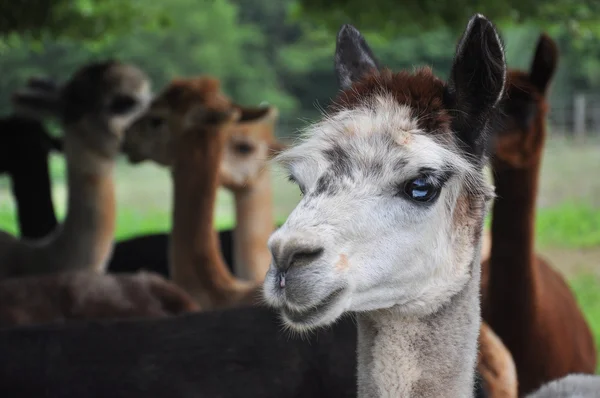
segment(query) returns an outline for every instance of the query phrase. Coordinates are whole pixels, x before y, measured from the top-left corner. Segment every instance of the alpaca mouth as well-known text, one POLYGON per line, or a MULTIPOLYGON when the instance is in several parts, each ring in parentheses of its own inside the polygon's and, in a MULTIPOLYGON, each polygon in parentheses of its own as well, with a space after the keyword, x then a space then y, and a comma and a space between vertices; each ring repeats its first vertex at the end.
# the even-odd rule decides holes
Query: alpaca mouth
POLYGON ((318 323, 323 314, 328 312, 340 299, 345 289, 343 288, 339 288, 317 303, 305 310, 300 311, 292 309, 284 305, 281 310, 286 319, 291 323, 305 326, 318 323))

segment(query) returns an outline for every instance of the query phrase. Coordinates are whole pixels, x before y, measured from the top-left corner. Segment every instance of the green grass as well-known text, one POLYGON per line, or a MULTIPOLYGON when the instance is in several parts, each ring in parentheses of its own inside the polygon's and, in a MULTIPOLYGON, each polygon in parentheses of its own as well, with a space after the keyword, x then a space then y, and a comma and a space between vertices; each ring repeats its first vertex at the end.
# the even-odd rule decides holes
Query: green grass
MULTIPOLYGON (((570 285, 575 294, 579 304, 584 313, 587 320, 592 330, 596 343, 596 348, 598 352, 598 356, 600 359, 600 276, 592 274, 580 274, 570 279, 570 285)), ((596 372, 600 374, 600 363, 598 363, 596 372)))
POLYGON ((546 246, 576 248, 584 248, 600 246, 600 208, 595 208, 588 204, 582 203, 568 202, 560 205, 549 208, 541 209, 536 218, 536 232, 538 245, 542 247, 546 246))

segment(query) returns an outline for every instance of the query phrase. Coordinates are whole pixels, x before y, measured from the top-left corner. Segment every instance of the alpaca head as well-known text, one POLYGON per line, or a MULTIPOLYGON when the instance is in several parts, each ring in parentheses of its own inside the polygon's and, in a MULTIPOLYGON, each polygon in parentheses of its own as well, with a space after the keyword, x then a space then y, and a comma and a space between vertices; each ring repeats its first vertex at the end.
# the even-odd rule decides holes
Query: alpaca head
POLYGON ((532 64, 529 71, 510 70, 507 76, 506 95, 501 105, 504 112, 503 121, 494 141, 494 169, 498 171, 506 167, 511 168, 522 168, 534 163, 539 163, 545 139, 545 119, 548 108, 546 100, 546 95, 558 64, 558 48, 554 41, 546 34, 542 34, 538 41, 532 64))
POLYGON ((276 140, 274 129, 279 115, 276 107, 268 106, 269 107, 249 108, 239 107, 241 114, 240 120, 233 130, 230 140, 226 146, 220 172, 221 184, 225 187, 232 190, 241 190, 251 187, 264 170, 269 160, 284 149, 285 145, 276 140))
POLYGON ((388 309, 401 315, 416 316, 429 314, 447 302, 469 282, 478 253, 483 218, 494 189, 486 183, 483 171, 490 118, 503 94, 506 69, 502 44, 492 22, 477 14, 470 21, 459 43, 447 84, 435 77, 428 68, 413 73, 381 70, 361 33, 347 24, 338 33, 335 60, 337 76, 343 90, 334 101, 330 113, 320 122, 310 127, 303 142, 279 155, 278 160, 289 170, 290 176, 300 187, 303 197, 282 227, 272 234, 268 244, 272 254, 272 261, 263 286, 266 302, 280 310, 286 324, 298 331, 332 323, 344 313, 388 309))
POLYGON ((230 134, 231 130, 230 126, 240 118, 240 111, 233 107, 228 98, 221 93, 219 81, 209 77, 198 77, 196 78, 175 80, 160 93, 153 101, 145 113, 127 130, 126 135, 131 146, 123 148, 129 155, 130 159, 148 156, 157 162, 164 162, 170 166, 177 162, 176 154, 177 146, 183 143, 198 144, 197 148, 209 153, 212 147, 202 145, 207 142, 216 142, 223 147, 230 134), (133 141, 142 143, 145 139, 152 145, 133 145, 133 141), (157 147, 161 144, 165 145, 168 150, 157 147), (215 128, 219 132, 216 136, 212 133, 215 128))
POLYGON ((252 185, 265 168, 269 159, 285 147, 274 138, 274 127, 279 114, 275 107, 248 108, 233 104, 220 90, 220 85, 217 79, 205 77, 175 80, 169 87, 170 93, 163 95, 165 101, 155 103, 152 110, 153 118, 148 120, 144 128, 131 129, 126 135, 122 148, 131 163, 135 164, 147 160, 151 160, 163 166, 172 166, 174 154, 174 131, 180 130, 181 114, 191 106, 203 106, 209 100, 227 107, 237 108, 241 117, 231 132, 230 139, 226 146, 220 169, 220 183, 229 189, 240 190, 252 185), (167 103, 167 96, 169 101, 178 101, 171 104, 167 103))
POLYGON ((145 110, 151 100, 150 82, 146 74, 134 66, 113 61, 105 61, 87 65, 78 70, 62 87, 51 82, 38 79, 31 79, 26 89, 13 95, 13 104, 17 112, 24 112, 37 118, 56 117, 62 122, 65 129, 65 143, 76 152, 94 153, 98 158, 113 159, 118 153, 125 129, 145 110))

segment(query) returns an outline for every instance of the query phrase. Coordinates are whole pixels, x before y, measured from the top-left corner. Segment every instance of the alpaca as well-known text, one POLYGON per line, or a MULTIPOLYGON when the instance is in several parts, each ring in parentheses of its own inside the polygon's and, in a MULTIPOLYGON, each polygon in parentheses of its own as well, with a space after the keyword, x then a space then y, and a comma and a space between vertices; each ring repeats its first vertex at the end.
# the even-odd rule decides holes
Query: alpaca
POLYGON ((275 107, 266 107, 268 113, 264 114, 264 108, 249 110, 243 113, 244 118, 238 123, 226 148, 221 167, 221 184, 233 192, 235 200, 236 224, 233 234, 234 261, 233 268, 238 278, 260 282, 265 278, 271 258, 267 245, 268 238, 274 229, 273 202, 271 174, 266 161, 287 147, 275 139, 274 128, 279 114, 275 107))
POLYGON ((572 373, 594 373, 596 366, 596 349, 591 331, 569 287, 562 276, 534 252, 535 226, 535 209, 538 181, 546 133, 545 120, 547 109, 546 94, 557 65, 558 51, 555 42, 543 33, 538 42, 530 71, 509 71, 507 81, 507 95, 502 105, 506 116, 493 144, 492 165, 497 196, 493 206, 491 256, 482 266, 482 304, 483 316, 511 352, 517 368, 520 396, 532 391, 545 383, 572 373))
MULTIPOLYGON (((271 258, 265 243, 274 228, 271 181, 267 160, 285 148, 285 144, 276 140, 274 134, 274 126, 278 116, 277 108, 273 106, 254 108, 235 106, 244 111, 226 147, 220 169, 220 184, 234 193, 236 209, 236 226, 234 230, 219 231, 219 239, 226 264, 241 279, 262 281, 271 258)), ((109 270, 116 272, 136 270, 133 266, 143 263, 146 268, 168 276, 167 255, 167 234, 153 234, 132 238, 117 245, 109 270), (148 257, 148 261, 126 261, 127 257, 135 256, 138 249, 142 257, 148 257)), ((169 167, 173 160, 172 136, 167 126, 158 126, 151 131, 132 132, 126 135, 122 149, 131 163, 136 164, 149 159, 163 166, 169 167)))
POLYGON ((246 303, 250 304, 260 297, 258 286, 235 278, 229 271, 220 254, 216 233, 213 228, 214 205, 219 183, 219 170, 225 146, 242 112, 237 108, 233 108, 228 98, 221 94, 219 80, 207 77, 174 80, 152 103, 148 111, 127 130, 126 135, 154 137, 162 130, 170 135, 169 145, 172 149, 171 169, 174 188, 172 233, 169 240, 170 272, 172 280, 191 294, 203 309, 213 309, 246 303), (217 123, 221 120, 207 120, 203 118, 207 106, 220 112, 233 112, 228 123, 217 123))
POLYGON ((54 233, 40 240, 19 240, 5 233, 0 238, 0 275, 4 277, 51 273, 60 271, 85 269, 100 272, 104 270, 112 249, 115 221, 115 198, 112 177, 115 157, 119 150, 123 131, 147 106, 151 99, 150 82, 144 73, 135 67, 113 61, 108 61, 84 66, 59 90, 48 90, 35 86, 13 96, 13 103, 18 110, 39 117, 43 114, 59 117, 64 127, 64 151, 67 163, 68 177, 68 209, 65 221, 54 233))
POLYGON ((493 24, 481 15, 472 16, 458 45, 448 84, 435 77, 427 67, 412 74, 381 69, 362 35, 351 25, 344 25, 338 33, 335 58, 336 72, 342 89, 323 121, 310 128, 303 142, 277 156, 305 195, 283 225, 268 240, 273 259, 264 282, 265 302, 278 309, 287 327, 302 332, 333 324, 345 313, 355 313, 358 333, 357 349, 358 397, 472 397, 480 320, 479 298, 481 237, 484 217, 494 192, 484 176, 486 142, 504 90, 506 69, 503 46, 493 24))
POLYGON ((487 397, 492 398, 516 398, 518 390, 517 373, 515 365, 512 356, 500 339, 485 322, 482 322, 480 329, 479 341, 478 368, 483 386, 482 391, 485 391, 487 397))
MULTIPOLYGON (((10 176, 18 212, 18 221, 22 237, 31 239, 44 237, 54 230, 58 224, 54 209, 47 155, 50 150, 62 151, 62 141, 49 136, 45 131, 43 125, 35 119, 20 115, 15 115, 0 121, 0 129, 4 130, 5 138, 4 152, 0 158, 0 173, 6 173, 10 176)), ((108 266, 109 272, 128 273, 144 268, 169 278, 167 253, 168 247, 168 235, 163 233, 131 238, 116 242, 108 266)), ((226 230, 219 233, 221 251, 227 264, 233 264, 233 230, 226 230)), ((27 87, 31 89, 44 90, 55 89, 59 85, 49 79, 34 77, 29 80, 27 87)))
POLYGON ((38 239, 46 236, 53 231, 57 224, 57 220, 54 211, 51 193, 51 187, 48 163, 48 156, 51 151, 62 151, 62 141, 49 135, 42 123, 37 120, 16 114, 12 114, 0 120, 0 133, 4 139, 0 150, 0 173, 7 173, 11 180, 11 188, 16 204, 20 237, 28 239, 38 239))
POLYGON ((98 274, 87 271, 72 271, 52 274, 11 278, 0 281, 0 327, 89 319, 144 317, 162 317, 200 310, 192 298, 180 288, 156 274, 144 272, 114 275, 98 274))
MULTIPOLYGON (((26 398, 59 396, 65 398, 86 397, 143 398, 150 390, 155 398, 182 398, 195 395, 200 396, 230 398, 254 397, 259 398, 356 398, 356 354, 356 325, 351 318, 343 319, 331 328, 317 331, 307 338, 291 338, 282 330, 276 313, 268 308, 257 307, 181 315, 162 319, 85 321, 24 327, 0 328, 0 388, 5 395, 26 398), (223 380, 236 380, 229 384, 223 380)), ((506 398, 491 391, 482 392, 482 385, 476 385, 477 393, 488 398, 506 398)), ((504 369, 494 369, 489 374, 500 380, 492 384, 501 385, 504 369)), ((500 344, 497 349, 507 351, 500 344)))
MULTIPOLYGON (((85 321, 63 325, 43 325, 0 329, 0 390, 9 396, 30 397, 50 396, 95 398, 100 397, 129 398, 146 397, 151 390, 153 397, 181 398, 191 396, 218 396, 223 398, 252 397, 269 398, 273 397, 310 398, 328 397, 351 398, 356 396, 356 356, 354 352, 357 339, 355 321, 347 317, 328 329, 319 330, 303 338, 294 338, 283 330, 276 312, 269 308, 257 306, 175 316, 167 319, 85 321), (229 384, 223 380, 235 380, 229 384)), ((499 339, 487 338, 481 341, 495 343, 495 348, 482 350, 483 355, 504 355, 496 351, 505 351, 499 339)), ((222 120, 223 112, 206 107, 204 121, 222 120)), ((204 132, 217 132, 215 126, 209 126, 204 132)), ((494 373, 501 375, 505 370, 499 369, 494 373)), ((493 332, 482 330, 481 336, 493 332)), ((490 365, 501 362, 489 360, 490 365)), ((179 119, 193 120, 192 116, 179 119)))

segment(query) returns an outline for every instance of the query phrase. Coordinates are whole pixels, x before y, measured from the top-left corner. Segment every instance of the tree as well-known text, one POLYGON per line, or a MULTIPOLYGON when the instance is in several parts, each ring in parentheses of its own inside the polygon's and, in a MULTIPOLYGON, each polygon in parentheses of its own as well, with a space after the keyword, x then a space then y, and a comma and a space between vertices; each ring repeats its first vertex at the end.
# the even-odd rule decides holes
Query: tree
POLYGON ((73 38, 87 40, 106 39, 106 34, 115 35, 124 33, 133 25, 161 25, 168 24, 168 20, 162 17, 166 3, 156 4, 156 2, 140 0, 0 0, 0 36, 8 36, 16 34, 37 39, 45 37, 62 38, 73 38))
POLYGON ((546 28, 553 25, 559 25, 580 33, 592 32, 600 35, 600 0, 555 0, 549 1, 525 0, 405 0, 401 2, 394 0, 374 0, 367 2, 360 0, 300 0, 299 7, 296 11, 297 15, 307 15, 316 21, 325 22, 330 28, 337 29, 342 23, 351 23, 356 25, 362 30, 374 29, 381 33, 392 34, 400 32, 407 33, 414 33, 446 26, 453 30, 462 29, 469 17, 476 13, 482 13, 497 23, 502 24, 509 22, 535 22, 546 28))

